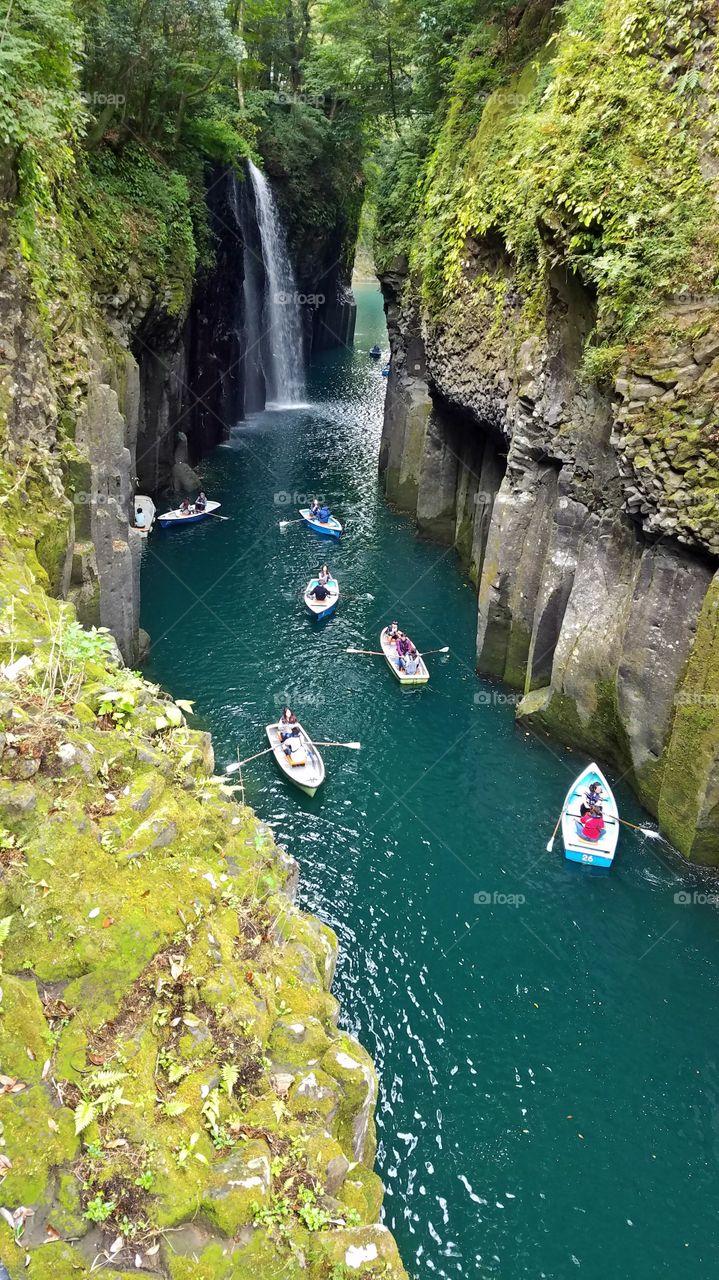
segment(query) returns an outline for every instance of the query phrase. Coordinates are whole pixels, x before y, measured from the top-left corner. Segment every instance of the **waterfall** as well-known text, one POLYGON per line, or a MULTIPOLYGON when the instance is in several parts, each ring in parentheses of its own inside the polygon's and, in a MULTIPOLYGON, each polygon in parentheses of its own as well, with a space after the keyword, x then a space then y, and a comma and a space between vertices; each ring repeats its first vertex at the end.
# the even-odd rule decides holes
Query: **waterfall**
POLYGON ((263 306, 258 310, 257 275, 255 269, 245 270, 245 320, 247 324, 252 309, 255 325, 260 314, 262 318, 262 333, 260 339, 254 339, 262 349, 262 360, 267 402, 277 407, 294 405, 302 402, 304 395, 303 334, 301 315, 294 275, 288 254, 285 236, 271 189, 264 175, 249 160, 248 165, 253 194, 264 278, 263 306))

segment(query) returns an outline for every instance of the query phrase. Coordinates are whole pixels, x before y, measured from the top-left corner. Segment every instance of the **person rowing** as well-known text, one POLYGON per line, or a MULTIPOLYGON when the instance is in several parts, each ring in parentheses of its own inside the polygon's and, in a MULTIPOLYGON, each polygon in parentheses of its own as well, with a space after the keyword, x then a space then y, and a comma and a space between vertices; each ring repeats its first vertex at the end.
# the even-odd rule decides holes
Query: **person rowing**
POLYGON ((318 602, 322 602, 326 600, 332 595, 328 585, 319 580, 312 589, 308 593, 308 595, 315 598, 318 602))
POLYGON ((298 724, 297 718, 288 706, 285 706, 282 713, 277 726, 280 739, 282 742, 291 735, 298 724))
POLYGON ((304 763, 305 751, 301 731, 298 725, 295 725, 291 732, 283 741, 282 745, 284 753, 292 763, 304 763))
POLYGON ((321 523, 329 523, 331 516, 330 508, 325 504, 320 507, 316 514, 316 520, 321 523))
POLYGON ((398 659, 406 657, 410 650, 411 646, 411 642, 407 636, 399 629, 396 636, 396 650, 398 657, 398 659))
POLYGON ((599 841, 604 831, 605 826, 600 807, 595 805, 584 814, 579 820, 577 824, 578 833, 586 840, 594 842, 599 841))

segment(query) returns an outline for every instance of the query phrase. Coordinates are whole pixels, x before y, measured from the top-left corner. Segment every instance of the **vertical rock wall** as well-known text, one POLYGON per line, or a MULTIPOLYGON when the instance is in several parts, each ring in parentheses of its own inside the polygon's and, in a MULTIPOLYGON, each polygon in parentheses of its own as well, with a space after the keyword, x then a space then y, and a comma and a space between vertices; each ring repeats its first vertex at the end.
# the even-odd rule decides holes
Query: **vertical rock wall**
MULTIPOLYGON (((655 519, 639 522, 627 488, 628 460, 615 445, 626 419, 627 387, 620 381, 617 400, 578 383, 576 372, 584 339, 593 322, 593 300, 569 274, 554 273, 548 284, 543 332, 519 345, 513 343, 511 293, 500 324, 470 285, 436 325, 422 328, 414 302, 401 263, 383 282, 392 353, 380 462, 386 493, 391 502, 414 515, 423 534, 456 546, 478 590, 477 666, 480 672, 502 680, 525 693, 518 713, 525 723, 607 761, 624 774, 686 857, 719 863, 719 685, 714 654, 717 605, 714 550, 682 541, 655 519)), ((705 342, 705 366, 714 358, 713 344, 705 342)))

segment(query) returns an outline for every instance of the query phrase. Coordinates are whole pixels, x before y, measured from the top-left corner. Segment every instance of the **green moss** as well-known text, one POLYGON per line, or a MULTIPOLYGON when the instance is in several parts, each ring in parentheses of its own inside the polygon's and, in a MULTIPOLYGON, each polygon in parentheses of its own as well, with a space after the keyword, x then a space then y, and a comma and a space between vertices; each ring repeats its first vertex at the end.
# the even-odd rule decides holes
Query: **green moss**
POLYGON ((659 819, 669 839, 689 858, 715 865, 719 860, 718 816, 707 780, 713 780, 719 755, 719 607, 719 582, 715 576, 705 598, 684 680, 675 700, 675 713, 659 798, 659 819))
POLYGON ((0 1097, 0 1121, 3 1126, 6 1153, 13 1163, 3 1183, 3 1198, 6 1204, 34 1206, 46 1197, 51 1169, 72 1159, 78 1148, 72 1113, 68 1109, 51 1106, 48 1090, 42 1085, 35 1085, 20 1093, 0 1097))
POLYGON ((339 1201, 358 1214, 363 1224, 371 1224, 379 1221, 384 1192, 382 1181, 376 1173, 362 1164, 355 1164, 350 1169, 339 1193, 339 1201))
POLYGON ((45 1062, 51 1057, 53 1045, 52 1040, 35 983, 26 979, 22 980, 7 974, 3 980, 3 1005, 0 1014, 0 1061, 4 1074, 14 1076, 27 1083, 39 1084, 45 1062))

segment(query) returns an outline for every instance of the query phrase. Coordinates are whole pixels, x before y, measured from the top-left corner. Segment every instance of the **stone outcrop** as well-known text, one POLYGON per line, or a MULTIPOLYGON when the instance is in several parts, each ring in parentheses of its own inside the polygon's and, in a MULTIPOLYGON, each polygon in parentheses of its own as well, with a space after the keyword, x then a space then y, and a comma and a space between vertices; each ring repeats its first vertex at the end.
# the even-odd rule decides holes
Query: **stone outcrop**
MULTIPOLYGON (((719 678, 713 642, 716 608, 715 558, 719 545, 713 446, 707 435, 719 341, 711 312, 691 313, 694 338, 689 346, 659 340, 655 351, 636 350, 608 393, 577 376, 582 348, 593 323, 593 299, 570 273, 554 272, 549 282, 542 330, 517 345, 513 338, 516 297, 507 289, 499 324, 495 293, 472 285, 469 272, 456 297, 437 322, 422 322, 401 262, 383 283, 392 351, 380 464, 388 498, 415 516, 422 533, 456 545, 478 589, 477 669, 524 692, 518 713, 526 724, 615 764, 687 858, 719 862, 718 762, 719 678)), ((483 270, 507 271, 488 244, 474 246, 483 270)), ((664 327, 676 335, 678 316, 672 310, 664 327)))
POLYGON ((246 1280, 257 1275, 323 1280, 332 1273, 406 1280, 393 1238, 378 1221, 384 1192, 374 1164, 377 1081, 370 1057, 353 1037, 337 1028, 338 1003, 330 993, 338 944, 331 930, 295 907, 298 866, 215 770, 210 735, 190 730, 183 709, 121 665, 117 649, 103 632, 79 632, 71 607, 45 595, 43 569, 6 514, 0 516, 0 1024, 0 1274, 11 1279, 86 1280, 100 1265, 111 1274, 157 1275, 169 1280, 246 1280))

